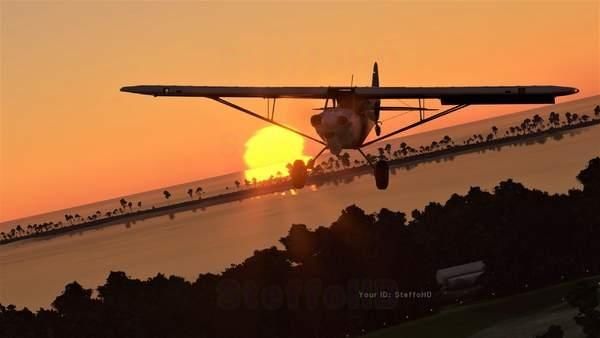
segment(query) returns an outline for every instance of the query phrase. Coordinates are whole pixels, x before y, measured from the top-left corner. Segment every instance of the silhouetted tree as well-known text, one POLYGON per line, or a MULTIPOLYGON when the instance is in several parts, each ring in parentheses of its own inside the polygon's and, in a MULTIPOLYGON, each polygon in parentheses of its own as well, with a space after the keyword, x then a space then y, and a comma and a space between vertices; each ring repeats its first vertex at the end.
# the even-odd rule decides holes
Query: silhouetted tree
POLYGON ((204 192, 202 187, 197 187, 195 191, 196 196, 197 194, 198 199, 201 199, 204 192))
POLYGON ((391 144, 387 143, 386 144, 384 147, 385 151, 388 155, 389 157, 391 154, 391 144))
POLYGON ((589 161, 587 168, 581 171, 577 176, 577 178, 581 183, 584 187, 584 193, 589 194, 595 194, 600 193, 600 157, 597 157, 589 161))
POLYGON ((121 208, 126 208, 127 206, 127 201, 123 198, 122 197, 119 201, 119 202, 121 206, 121 208))
POLYGON ((558 113, 552 112, 551 112, 549 116, 549 120, 550 124, 551 124, 556 127, 560 125, 560 116, 558 113))
POLYGON ((340 155, 340 159, 343 167, 346 168, 351 166, 350 160, 350 156, 348 152, 345 152, 340 155))
POLYGON ((573 117, 571 113, 566 111, 565 116, 567 120, 567 124, 570 125, 573 121, 573 117))

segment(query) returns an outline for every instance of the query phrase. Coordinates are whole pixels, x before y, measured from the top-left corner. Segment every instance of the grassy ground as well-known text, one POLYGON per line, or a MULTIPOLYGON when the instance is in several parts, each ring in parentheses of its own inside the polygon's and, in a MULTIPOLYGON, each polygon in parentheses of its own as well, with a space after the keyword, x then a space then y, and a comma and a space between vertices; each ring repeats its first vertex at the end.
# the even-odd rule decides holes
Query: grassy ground
MULTIPOLYGON (((542 289, 501 299, 486 301, 470 305, 452 307, 444 310, 436 315, 374 332, 368 335, 367 338, 406 337, 414 338, 427 337, 468 337, 503 320, 513 319, 533 314, 553 306, 564 304, 563 299, 579 280, 563 283, 542 289)), ((599 281, 600 276, 590 277, 590 278, 599 281)))

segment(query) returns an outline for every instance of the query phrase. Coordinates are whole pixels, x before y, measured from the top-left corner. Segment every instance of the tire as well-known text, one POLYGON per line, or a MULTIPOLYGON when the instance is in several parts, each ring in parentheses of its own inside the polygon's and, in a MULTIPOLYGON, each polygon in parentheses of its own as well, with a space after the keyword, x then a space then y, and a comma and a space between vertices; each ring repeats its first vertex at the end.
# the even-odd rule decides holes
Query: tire
POLYGON ((383 160, 379 160, 376 164, 374 174, 377 188, 380 190, 384 190, 388 187, 389 183, 389 166, 387 162, 383 160))
POLYGON ((295 189, 300 189, 304 187, 306 182, 307 174, 307 168, 302 160, 296 160, 293 164, 290 174, 292 185, 295 189))

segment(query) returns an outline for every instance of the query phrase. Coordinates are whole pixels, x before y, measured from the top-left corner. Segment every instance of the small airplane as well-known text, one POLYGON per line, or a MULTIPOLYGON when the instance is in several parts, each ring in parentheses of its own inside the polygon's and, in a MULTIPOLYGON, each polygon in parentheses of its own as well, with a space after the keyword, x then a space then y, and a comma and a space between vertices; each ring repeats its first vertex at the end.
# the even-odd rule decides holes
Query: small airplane
POLYGON ((389 183, 389 165, 383 158, 374 163, 363 153, 362 148, 462 109, 470 105, 509 104, 553 104, 556 97, 578 93, 578 89, 570 87, 550 86, 416 87, 379 87, 378 64, 374 63, 371 87, 342 86, 332 87, 268 87, 143 85, 121 87, 120 91, 155 96, 202 97, 208 98, 269 123, 276 125, 322 145, 322 150, 306 164, 301 160, 295 161, 290 171, 292 185, 298 189, 304 187, 309 170, 313 170, 317 158, 327 149, 334 155, 338 156, 343 149, 357 150, 366 160, 373 169, 377 188, 383 190, 387 188, 389 183), (276 99, 325 99, 324 106, 317 109, 321 112, 311 116, 310 122, 321 139, 318 139, 274 120, 276 99), (381 111, 415 111, 419 113, 419 120, 382 136, 380 115, 381 111), (268 100, 266 116, 257 113, 224 99, 225 98, 262 98, 268 100), (389 99, 418 99, 418 107, 382 106, 381 101, 389 99), (442 105, 452 105, 452 107, 439 112, 434 109, 425 108, 425 99, 439 99, 442 105), (374 128, 377 137, 370 141, 364 142, 374 128), (427 111, 437 111, 430 116, 426 116, 427 111))

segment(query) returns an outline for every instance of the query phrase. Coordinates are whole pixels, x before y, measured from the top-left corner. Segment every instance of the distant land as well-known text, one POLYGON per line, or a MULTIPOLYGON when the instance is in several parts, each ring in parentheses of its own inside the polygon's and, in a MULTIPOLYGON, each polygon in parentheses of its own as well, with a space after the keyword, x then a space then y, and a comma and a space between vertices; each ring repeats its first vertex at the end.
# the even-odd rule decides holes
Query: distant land
MULTIPOLYGON (((392 150, 390 144, 381 144, 376 155, 368 154, 372 161, 382 158, 388 160, 391 167, 414 166, 420 163, 458 154, 473 152, 514 144, 539 140, 549 137, 559 137, 563 133, 568 131, 600 124, 600 108, 597 104, 591 115, 574 112, 557 113, 553 111, 547 116, 542 117, 535 109, 530 111, 533 115, 514 126, 503 126, 505 133, 500 133, 500 129, 494 125, 490 131, 484 131, 458 143, 446 134, 439 140, 432 140, 430 144, 414 148, 403 142, 398 149, 392 150)), ((187 210, 192 210, 293 189, 288 177, 279 177, 269 181, 237 183, 238 187, 214 196, 204 197, 200 194, 199 198, 157 207, 146 208, 133 211, 131 202, 121 198, 121 208, 105 213, 98 213, 87 216, 65 214, 65 222, 45 222, 26 225, 14 224, 13 228, 0 234, 0 245, 26 239, 52 236, 91 227, 104 226, 125 222, 145 219, 187 210), (129 211, 126 210, 129 202, 129 211)), ((315 169, 307 181, 307 186, 313 185, 317 186, 366 174, 371 176, 372 168, 364 161, 352 160, 346 153, 337 160, 330 159, 315 164, 315 169)), ((456 126, 426 133, 431 136, 460 127, 456 126)), ((596 98, 600 102, 600 96, 567 102, 571 104, 596 98)), ((490 119, 490 123, 502 121, 504 117, 490 119)), ((547 111, 564 104, 543 107, 547 111)))

